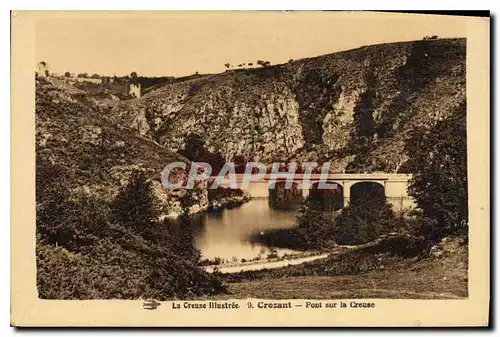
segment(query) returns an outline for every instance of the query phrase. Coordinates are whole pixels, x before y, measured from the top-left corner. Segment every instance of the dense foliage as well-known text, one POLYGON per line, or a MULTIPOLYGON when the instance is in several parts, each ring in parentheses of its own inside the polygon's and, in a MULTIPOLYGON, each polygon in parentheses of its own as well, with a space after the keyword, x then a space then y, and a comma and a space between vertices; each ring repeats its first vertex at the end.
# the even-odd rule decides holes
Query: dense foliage
POLYGON ((46 80, 41 79, 37 81, 36 123, 37 127, 36 170, 36 224, 37 284, 39 297, 46 299, 130 299, 147 298, 164 299, 196 297, 224 292, 225 288, 217 275, 208 274, 198 267, 199 253, 194 247, 192 237, 184 235, 185 231, 175 232, 161 221, 162 205, 153 192, 153 183, 150 178, 166 162, 177 160, 174 156, 155 144, 140 137, 130 130, 113 123, 100 114, 97 107, 85 100, 80 100, 46 80))
POLYGON ((184 149, 177 151, 181 154, 190 160, 196 162, 202 162, 210 164, 212 168, 211 175, 217 175, 224 165, 225 161, 223 157, 218 153, 212 153, 206 149, 204 139, 200 135, 195 133, 192 133, 187 136, 185 140, 184 149))
MULTIPOLYGON (((417 219, 395 214, 385 200, 383 188, 374 185, 363 191, 351 191, 350 204, 342 210, 341 214, 334 220, 321 210, 321 203, 304 205, 298 220, 299 232, 307 247, 322 247, 328 242, 334 241, 339 244, 361 244, 375 239, 385 233, 406 231, 418 236, 422 235, 430 243, 449 235, 467 236, 468 230, 467 156, 466 121, 466 107, 464 103, 457 107, 451 116, 440 120, 433 125, 414 129, 406 143, 406 151, 409 155, 409 159, 404 165, 406 170, 413 174, 408 193, 415 198, 418 207, 422 213, 415 212, 417 219)), ((353 187, 360 187, 364 184, 357 184, 353 187)))
POLYGON ((297 224, 297 232, 301 239, 302 245, 306 248, 311 249, 328 246, 330 244, 335 242, 335 233, 334 214, 330 211, 324 211, 322 203, 310 197, 308 197, 305 203, 299 211, 296 222, 297 224))
MULTIPOLYGON (((143 173, 137 173, 132 179, 119 193, 113 203, 109 204, 95 196, 70 197, 68 192, 38 195, 38 228, 37 235, 38 289, 41 298, 141 298, 150 297, 158 299, 181 298, 214 294, 225 290, 217 276, 207 274, 198 268, 199 253, 193 246, 192 241, 172 234, 167 227, 159 220, 160 206, 152 195, 151 184, 143 173)), ((39 166, 40 178, 49 167, 39 166)))
POLYGON ((312 191, 300 209, 296 221, 296 227, 289 229, 282 229, 269 231, 261 235, 254 236, 254 240, 267 245, 301 250, 329 248, 337 244, 348 245, 354 245, 366 243, 376 239, 382 235, 394 232, 407 232, 414 221, 407 218, 402 214, 396 214, 386 200, 383 187, 375 183, 358 183, 352 187, 351 192, 350 204, 342 209, 340 214, 334 211, 341 201, 338 193, 318 193, 322 190, 312 191))
POLYGON ((350 203, 335 220, 335 238, 338 244, 362 244, 373 240, 379 237, 380 235, 389 233, 395 229, 396 225, 395 217, 391 207, 386 201, 384 193, 383 187, 374 183, 361 183, 353 186, 350 203), (359 186, 359 191, 354 190, 359 186))
POLYGON ((468 227, 467 156, 466 127, 466 107, 464 102, 456 110, 452 116, 440 121, 432 128, 416 130, 406 145, 412 154, 407 165, 412 169, 413 178, 410 182, 409 194, 414 197, 425 218, 423 229, 424 234, 430 239, 438 239, 446 235, 460 235, 467 236, 468 227))
POLYGON ((301 209, 297 221, 297 233, 302 241, 302 245, 308 248, 325 248, 335 243, 340 244, 359 244, 366 243, 401 227, 401 223, 395 216, 390 206, 386 202, 383 189, 378 184, 359 184, 354 189, 350 204, 343 209, 339 216, 330 211, 325 211, 325 204, 312 195, 301 209))

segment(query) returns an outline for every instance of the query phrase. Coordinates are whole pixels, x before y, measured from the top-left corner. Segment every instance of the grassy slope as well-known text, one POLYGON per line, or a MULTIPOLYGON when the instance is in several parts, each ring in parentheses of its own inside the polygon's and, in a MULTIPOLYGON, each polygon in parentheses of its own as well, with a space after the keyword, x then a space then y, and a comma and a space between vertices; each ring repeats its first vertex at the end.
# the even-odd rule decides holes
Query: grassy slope
MULTIPOLYGON (((275 273, 261 274, 258 279, 242 282, 229 283, 229 290, 232 295, 225 295, 221 298, 266 298, 285 299, 298 298, 321 299, 356 298, 407 298, 424 299, 463 298, 468 296, 468 276, 467 251, 466 246, 458 244, 456 240, 440 246, 442 253, 441 257, 427 258, 417 261, 413 259, 404 259, 392 257, 385 259, 384 267, 349 275, 343 274, 327 276, 323 275, 330 269, 334 268, 332 260, 324 262, 313 264, 317 275, 297 276, 282 276, 283 272, 275 273), (324 272, 318 270, 322 268, 324 272)), ((310 264, 302 268, 312 268, 310 264)))

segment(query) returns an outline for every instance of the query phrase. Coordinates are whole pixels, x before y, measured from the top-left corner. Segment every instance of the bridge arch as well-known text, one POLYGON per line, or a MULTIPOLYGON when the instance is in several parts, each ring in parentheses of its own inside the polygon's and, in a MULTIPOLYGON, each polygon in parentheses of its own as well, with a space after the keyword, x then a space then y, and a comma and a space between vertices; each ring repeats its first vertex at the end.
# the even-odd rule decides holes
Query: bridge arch
POLYGON ((338 210, 343 208, 344 204, 344 190, 343 185, 339 183, 334 181, 327 181, 326 184, 336 184, 335 188, 331 189, 320 189, 319 186, 320 182, 315 182, 310 185, 309 192, 309 200, 315 202, 324 210, 329 211, 333 211, 338 210))
POLYGON ((286 188, 286 181, 278 181, 269 184, 268 189, 268 196, 269 204, 272 208, 279 209, 297 209, 301 206, 303 199, 302 194, 302 190, 298 182, 292 182, 291 188, 286 188))
POLYGON ((351 204, 361 202, 365 200, 369 200, 375 203, 384 204, 386 200, 386 194, 385 187, 384 183, 376 181, 357 181, 359 182, 354 182, 350 185, 349 202, 351 204))

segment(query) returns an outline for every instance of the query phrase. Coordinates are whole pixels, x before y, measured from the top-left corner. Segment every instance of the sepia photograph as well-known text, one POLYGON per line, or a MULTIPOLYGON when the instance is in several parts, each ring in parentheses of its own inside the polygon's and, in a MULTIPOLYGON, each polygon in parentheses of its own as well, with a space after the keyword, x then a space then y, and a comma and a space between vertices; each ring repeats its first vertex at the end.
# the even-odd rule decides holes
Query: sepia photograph
MULTIPOLYGON (((305 309, 309 316, 319 315, 327 325, 343 325, 329 317, 342 310, 354 315, 380 309, 379 300, 406 300, 405 306, 474 301, 471 285, 471 251, 476 249, 489 258, 489 107, 470 109, 471 89, 489 95, 488 78, 471 77, 481 83, 471 87, 469 55, 490 44, 473 44, 469 20, 482 24, 482 32, 489 33, 489 19, 445 15, 351 12, 20 12, 19 19, 32 13, 32 70, 24 69, 22 78, 31 78, 33 111, 23 111, 33 125, 31 151, 33 205, 24 211, 32 214, 33 232, 18 218, 32 244, 35 300, 47 303, 125 302, 141 313, 161 312, 166 321, 171 313, 191 315, 203 310, 212 315, 257 312, 268 317, 305 309), (481 221, 473 221, 474 210, 481 210, 481 221)), ((476 281, 488 278, 489 264, 483 259, 476 281)), ((488 293, 480 298, 485 321, 475 324, 487 324, 488 293)), ((426 324, 415 317, 408 324, 426 324)), ((278 319, 268 324, 287 325, 278 319)), ((442 323, 460 321, 452 317, 442 323)))

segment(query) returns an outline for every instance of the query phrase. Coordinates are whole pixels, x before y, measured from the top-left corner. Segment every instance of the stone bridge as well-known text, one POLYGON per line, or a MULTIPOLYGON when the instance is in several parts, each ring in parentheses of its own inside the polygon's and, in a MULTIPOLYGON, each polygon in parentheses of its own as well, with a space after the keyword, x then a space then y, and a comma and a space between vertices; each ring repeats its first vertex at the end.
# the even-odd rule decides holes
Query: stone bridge
MULTIPOLYGON (((354 189, 361 184, 376 184, 382 187, 386 198, 387 202, 393 205, 393 209, 400 210, 414 208, 415 204, 413 198, 409 196, 407 192, 408 184, 411 174, 376 173, 364 174, 359 174, 355 173, 349 174, 340 174, 330 173, 325 180, 321 174, 310 174, 308 180, 310 185, 306 186, 302 184, 304 175, 299 173, 287 176, 286 173, 279 173, 273 178, 271 174, 266 175, 264 179, 253 181, 249 181, 248 187, 242 189, 246 190, 252 197, 256 198, 269 196, 269 185, 275 183, 284 183, 288 180, 293 181, 294 187, 301 189, 303 198, 314 192, 320 180, 326 181, 327 184, 336 184, 335 189, 342 194, 344 208, 350 201, 351 195, 354 189)), ((236 178, 239 187, 243 180, 243 174, 237 174, 236 178)))

